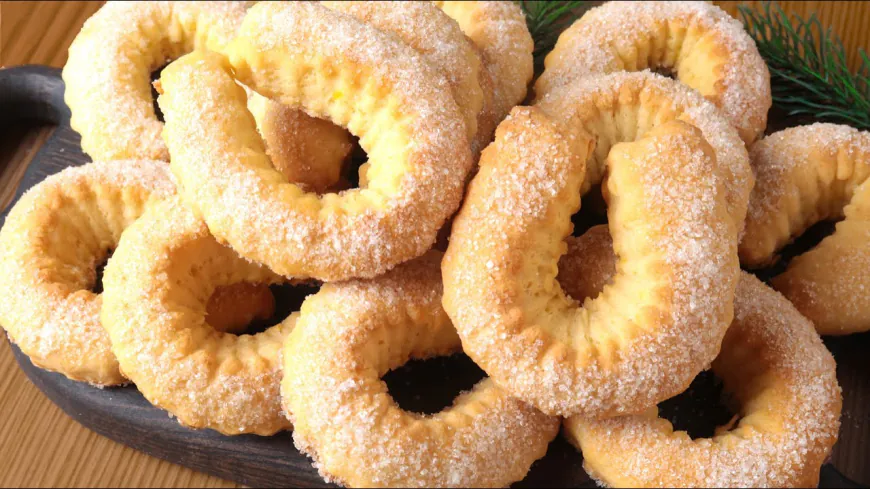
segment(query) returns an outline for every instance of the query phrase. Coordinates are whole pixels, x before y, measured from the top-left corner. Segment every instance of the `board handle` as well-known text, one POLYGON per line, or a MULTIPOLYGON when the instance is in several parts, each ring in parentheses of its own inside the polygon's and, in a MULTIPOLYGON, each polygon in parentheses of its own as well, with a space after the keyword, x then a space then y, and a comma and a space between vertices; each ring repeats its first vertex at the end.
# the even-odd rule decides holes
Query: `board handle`
POLYGON ((830 463, 827 463, 822 466, 820 473, 819 488, 843 488, 848 489, 865 487, 846 477, 841 473, 830 463))
POLYGON ((70 110, 64 102, 65 85, 61 77, 61 69, 39 65, 25 65, 0 69, 0 128, 4 128, 42 124, 56 125, 55 129, 30 162, 22 177, 12 201, 0 213, 0 226, 4 223, 8 211, 26 190, 51 175, 71 166, 78 166, 89 162, 90 158, 81 151, 79 135, 70 126, 70 110))
POLYGON ((69 126, 70 112, 64 101, 64 85, 61 75, 61 70, 57 68, 39 65, 23 65, 0 70, 0 119, 0 125, 4 126, 20 122, 35 122, 69 126))

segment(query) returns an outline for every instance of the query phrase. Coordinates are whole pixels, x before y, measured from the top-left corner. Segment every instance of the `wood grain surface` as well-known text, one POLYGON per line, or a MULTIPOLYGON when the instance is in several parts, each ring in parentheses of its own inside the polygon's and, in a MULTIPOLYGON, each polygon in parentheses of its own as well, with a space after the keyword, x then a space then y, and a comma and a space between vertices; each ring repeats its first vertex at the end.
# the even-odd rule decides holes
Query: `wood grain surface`
MULTIPOLYGON (((0 342, 0 487, 64 486, 131 487, 235 487, 231 483, 153 458, 108 440, 82 427, 67 417, 32 385, 18 367, 5 340, 0 342)), ((0 2, 0 66, 13 66, 21 64, 44 64, 61 67, 66 59, 67 48, 83 23, 103 2, 61 2, 0 2)), ((870 49, 870 2, 781 1, 786 11, 794 11, 804 16, 816 11, 824 25, 831 25, 843 40, 853 67, 857 66, 857 48, 870 49)), ((0 134, 0 209, 9 202, 25 168, 37 149, 51 133, 51 128, 24 128, 9 129, 0 134)), ((740 2, 716 2, 733 14, 740 2)))
MULTIPOLYGON (((232 483, 154 458, 103 437, 83 427, 68 417, 33 385, 20 370, 6 341, 0 341, 0 487, 239 487, 232 483)), ((62 68, 67 56, 67 49, 84 21, 101 6, 103 2, 45 2, 27 1, 23 2, 0 2, 0 66, 13 66, 23 64, 44 64, 62 68)), ((21 127, 4 132, 0 138, 0 209, 8 204, 28 163, 51 132, 51 128, 21 127)))
MULTIPOLYGON (((854 71, 860 64, 859 47, 870 52, 870 2, 863 1, 782 1, 778 4, 788 13, 798 15, 805 19, 815 12, 824 27, 830 26, 843 42, 849 64, 854 71)), ((715 1, 715 3, 734 16, 739 17, 737 7, 741 4, 746 4, 759 9, 763 1, 715 1)))

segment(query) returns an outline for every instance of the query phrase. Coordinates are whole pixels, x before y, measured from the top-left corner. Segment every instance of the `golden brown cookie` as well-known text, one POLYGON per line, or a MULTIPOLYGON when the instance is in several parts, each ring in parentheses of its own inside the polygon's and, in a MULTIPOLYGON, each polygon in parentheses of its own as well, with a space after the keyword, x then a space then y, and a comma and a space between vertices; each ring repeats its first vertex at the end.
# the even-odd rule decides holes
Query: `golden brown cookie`
POLYGON ((411 48, 369 26, 317 4, 265 2, 251 8, 230 51, 230 63, 215 53, 193 53, 180 59, 163 70, 160 103, 166 117, 165 137, 172 156, 171 167, 185 202, 202 215, 214 234, 247 258, 265 264, 281 275, 327 280, 375 276, 430 249, 441 226, 460 204, 465 177, 473 164, 462 118, 443 78, 411 48), (236 83, 231 72, 247 85, 269 97, 348 126, 370 157, 366 188, 320 196, 304 192, 272 168, 244 102, 244 92, 236 83))
POLYGON ((534 42, 528 29, 523 11, 515 2, 505 1, 436 1, 435 4, 454 20, 479 51, 483 69, 480 80, 483 90, 484 104, 478 118, 477 135, 472 141, 474 154, 478 154, 492 139, 497 125, 507 116, 511 109, 525 99, 528 86, 534 74, 533 58, 534 42))
POLYGON ((101 386, 122 384, 128 381, 119 370, 109 339, 100 322, 99 317, 103 296, 93 291, 97 281, 97 266, 104 262, 117 245, 124 230, 149 207, 175 193, 166 164, 159 161, 117 161, 92 163, 79 167, 69 168, 49 177, 26 192, 11 210, 0 233, 0 275, 5 285, 0 288, 0 323, 9 336, 36 366, 61 373, 71 379, 101 386))
POLYGON ((699 128, 716 154, 714 170, 727 187, 726 197, 732 217, 738 229, 742 231, 750 193, 754 180, 747 151, 737 132, 714 105, 680 82, 647 72, 618 72, 610 74, 586 77, 548 92, 534 104, 541 109, 572 137, 582 137, 588 132, 595 141, 594 151, 587 164, 582 190, 583 195, 593 186, 603 182, 605 167, 604 162, 614 144, 633 141, 655 127, 673 120, 680 120, 699 128))
POLYGON ((784 272, 771 280, 771 285, 793 303, 799 311, 813 321, 819 333, 825 335, 841 335, 870 330, 870 239, 870 133, 842 125, 818 123, 784 130, 766 137, 752 147, 750 154, 757 181, 751 195, 745 235, 739 246, 741 264, 755 268, 767 265, 776 260, 781 249, 817 222, 842 219, 836 226, 835 232, 809 251, 794 258, 784 272))
POLYGON ((286 335, 293 328, 297 315, 293 314, 281 323, 255 335, 235 335, 218 331, 206 322, 208 302, 216 289, 240 283, 272 284, 284 280, 262 266, 253 264, 216 240, 205 225, 177 197, 168 199, 151 208, 125 232, 105 272, 101 321, 111 339, 112 349, 122 370, 152 404, 166 410, 182 424, 194 428, 210 428, 228 435, 247 433, 270 435, 291 426, 281 410, 279 390, 280 372, 279 353, 286 335))
POLYGON ((96 161, 135 158, 169 160, 169 155, 161 137, 162 125, 154 112, 150 81, 150 75, 167 61, 197 49, 222 50, 234 36, 245 14, 247 2, 220 1, 206 2, 171 2, 165 1, 131 2, 109 1, 87 20, 69 48, 69 55, 62 74, 65 84, 65 100, 71 111, 71 127, 81 134, 81 148, 96 161))
POLYGON ((694 89, 718 107, 748 146, 763 134, 772 102, 769 72, 754 42, 740 22, 715 5, 699 1, 649 1, 645 2, 615 1, 590 10, 561 34, 554 48, 545 59, 545 72, 536 80, 535 89, 538 99, 553 89, 592 75, 622 71, 660 70, 672 72, 679 81, 694 89))
MULTIPOLYGON (((598 420, 571 417, 565 423, 566 436, 583 452, 585 469, 601 484, 611 487, 814 487, 818 485, 820 467, 829 456, 837 438, 842 401, 834 360, 813 329, 813 325, 784 298, 749 274, 741 273, 735 299, 735 316, 712 368, 739 409, 735 418, 717 429, 714 437, 692 439, 686 432, 676 431, 670 422, 658 417, 656 407, 637 415, 598 420)), ((560 265, 560 283, 567 290, 575 291, 575 300, 584 301, 605 293, 611 281, 619 266, 606 227, 598 226, 573 241, 570 252, 560 265)))
POLYGON ((609 174, 604 185, 610 223, 621 264, 613 287, 594 300, 580 305, 566 296, 557 279, 559 257, 567 250, 563 240, 572 232, 571 216, 580 208, 580 193, 593 140, 576 128, 569 137, 537 108, 517 108, 498 128, 495 142, 482 153, 480 169, 457 216, 442 268, 445 286, 444 307, 459 332, 466 353, 508 392, 550 414, 601 417, 641 411, 684 390, 718 353, 721 339, 732 318, 732 299, 739 269, 736 254, 737 230, 727 205, 728 187, 720 175, 716 152, 698 129, 678 120, 658 125, 634 142, 613 145, 603 165, 609 174))
MULTIPOLYGON (((169 154, 161 137, 162 125, 153 109, 150 75, 169 61, 195 50, 223 51, 240 26, 250 2, 240 1, 171 2, 159 1, 121 2, 110 1, 88 19, 70 47, 68 60, 64 67, 65 99, 71 110, 71 126, 82 135, 82 149, 95 160, 109 160, 130 158, 169 159, 169 154)), ((249 106, 266 141, 266 150, 277 168, 292 181, 318 192, 325 191, 338 180, 342 164, 352 149, 351 137, 341 128, 250 92, 249 106)))
POLYGON ((316 467, 327 480, 351 487, 504 487, 523 478, 533 462, 545 454, 549 443, 558 432, 559 420, 545 415, 509 395, 488 378, 480 382, 473 389, 460 395, 452 406, 432 416, 403 411, 391 397, 380 377, 410 360, 450 354, 462 350, 459 338, 441 306, 440 253, 432 252, 377 278, 328 284, 304 302, 297 326, 285 344, 282 390, 285 408, 293 420, 295 445, 314 459, 316 467))

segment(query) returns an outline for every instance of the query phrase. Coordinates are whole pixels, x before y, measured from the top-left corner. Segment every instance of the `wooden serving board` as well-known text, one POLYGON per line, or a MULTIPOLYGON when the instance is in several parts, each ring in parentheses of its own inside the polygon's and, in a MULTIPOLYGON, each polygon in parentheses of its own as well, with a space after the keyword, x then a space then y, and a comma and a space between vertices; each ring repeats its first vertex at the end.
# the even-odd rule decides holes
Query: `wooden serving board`
MULTIPOLYGON (((311 461, 296 450, 289 432, 267 438, 249 435, 228 437, 209 430, 192 430, 182 427, 164 411, 150 405, 133 386, 101 390, 34 367, 25 355, 12 345, 17 361, 29 379, 70 417, 97 433, 158 458, 249 486, 278 487, 328 487, 311 466, 311 461)), ((63 83, 58 69, 35 65, 0 70, 0 130, 29 122, 55 124, 56 129, 39 150, 25 172, 15 197, 16 202, 24 191, 50 175, 70 166, 81 165, 91 160, 81 152, 79 136, 69 126, 69 110, 63 102, 63 83)), ((838 362, 838 377, 844 391, 844 405, 840 438, 829 464, 822 467, 820 487, 859 487, 870 484, 870 363, 866 360, 870 351, 870 333, 825 340, 838 362)), ((415 362, 385 376, 390 391, 403 408, 419 412, 436 412, 448 405, 460 391, 471 387, 483 374, 466 356, 458 355, 449 358, 415 362)), ((711 375, 701 375, 687 392, 661 405, 662 415, 696 436, 708 436, 713 427, 728 420, 731 416, 718 403, 721 388, 711 375)), ((581 455, 560 436, 552 443, 546 456, 534 464, 527 478, 513 487, 595 487, 583 469, 581 455)), ((276 292, 279 310, 297 307, 309 289, 282 288, 276 292)), ((0 226, 5 219, 8 206, 0 216, 0 226)))

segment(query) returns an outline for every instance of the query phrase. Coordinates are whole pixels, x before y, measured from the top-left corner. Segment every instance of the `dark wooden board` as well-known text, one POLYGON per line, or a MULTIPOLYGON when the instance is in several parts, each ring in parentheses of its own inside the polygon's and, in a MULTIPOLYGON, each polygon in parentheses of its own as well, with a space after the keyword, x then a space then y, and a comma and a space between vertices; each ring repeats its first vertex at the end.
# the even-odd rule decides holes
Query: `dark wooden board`
MULTIPOLYGON (((209 430, 192 430, 182 427, 164 411, 150 405, 133 386, 101 390, 37 368, 13 345, 13 353, 29 379, 69 416, 95 432, 153 456, 203 472, 250 486, 277 487, 328 487, 311 466, 311 461, 296 450, 288 433, 267 437, 248 435, 228 437, 209 430)), ((15 198, 28 188, 63 168, 88 162, 89 158, 81 152, 78 135, 69 127, 69 111, 63 102, 63 86, 58 70, 39 66, 27 66, 0 70, 0 128, 35 122, 55 124, 57 128, 38 152, 25 173, 15 198)), ((820 487, 861 487, 852 480, 870 486, 870 364, 866 360, 870 347, 870 334, 825 340, 838 361, 838 376, 844 391, 844 412, 840 440, 835 448, 831 463, 822 467, 820 487)), ((402 407, 415 405, 415 409, 438 411, 461 389, 471 385, 480 374, 465 357, 419 363, 391 374, 386 381, 402 407), (443 383, 436 388, 421 390, 412 386, 429 384, 414 379, 442 379, 443 383)), ((581 455, 560 436, 554 441, 545 457, 534 465, 527 478, 513 487, 595 487, 583 470, 581 455)), ((705 414, 716 411, 715 400, 709 410, 710 398, 717 396, 714 385, 699 381, 689 392, 662 406, 663 415, 672 419, 679 428, 704 431, 720 420, 705 414), (708 426, 692 426, 703 418, 708 426)), ((5 210, 0 217, 0 225, 5 218, 5 210)))

